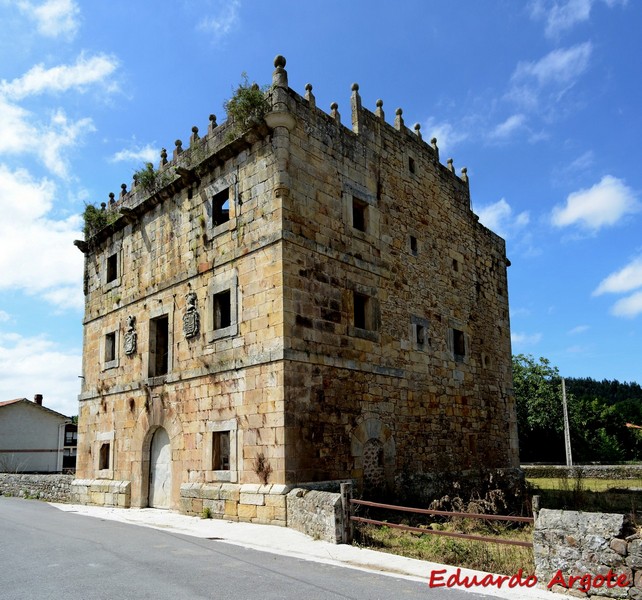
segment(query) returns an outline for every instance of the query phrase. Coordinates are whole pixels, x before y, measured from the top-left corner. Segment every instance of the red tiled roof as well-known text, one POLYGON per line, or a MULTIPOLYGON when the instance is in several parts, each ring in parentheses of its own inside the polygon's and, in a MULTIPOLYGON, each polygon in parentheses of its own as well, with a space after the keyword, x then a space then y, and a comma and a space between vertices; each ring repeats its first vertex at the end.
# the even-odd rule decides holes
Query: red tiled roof
POLYGON ((0 407, 3 406, 8 405, 25 400, 28 400, 25 398, 19 398, 15 399, 6 401, 0 401, 0 407))
POLYGON ((70 419, 71 418, 47 407, 42 405, 37 404, 31 401, 26 398, 19 398, 11 400, 5 401, 0 402, 0 408, 10 405, 18 403, 26 403, 29 405, 66 419, 70 419))

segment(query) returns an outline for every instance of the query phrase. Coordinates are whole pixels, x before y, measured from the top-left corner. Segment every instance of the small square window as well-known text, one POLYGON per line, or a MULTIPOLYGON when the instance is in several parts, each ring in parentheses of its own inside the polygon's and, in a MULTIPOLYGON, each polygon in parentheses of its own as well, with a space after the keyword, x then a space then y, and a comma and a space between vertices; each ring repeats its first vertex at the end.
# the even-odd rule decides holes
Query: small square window
POLYGON ((412 254, 416 256, 418 253, 418 242, 416 237, 412 235, 411 234, 409 240, 410 246, 410 250, 412 254))
POLYGON ((107 258, 106 269, 106 284, 116 280, 118 277, 118 254, 114 253, 107 258))
POLYGON ((368 226, 368 204, 365 202, 353 196, 352 206, 353 228, 366 233, 368 226))
POLYGON ((111 363, 115 361, 117 356, 116 351, 116 332, 106 333, 105 338, 104 361, 107 365, 107 363, 111 363))
POLYGON ((99 470, 110 469, 110 442, 106 442, 101 445, 99 453, 99 467, 98 465, 99 470))
POLYGON ((228 289, 218 293, 213 296, 213 330, 221 329, 229 327, 232 323, 231 290, 228 289))
POLYGON ((149 342, 149 352, 148 377, 155 377, 167 374, 169 369, 169 320, 168 315, 163 315, 150 321, 149 342))
POLYGON ((230 431, 212 432, 212 470, 230 470, 230 431))
POLYGON ((215 226, 228 222, 230 218, 229 214, 230 212, 230 188, 228 187, 213 195, 212 202, 212 225, 215 226))
POLYGON ((453 336, 453 352, 456 359, 462 359, 466 356, 465 335, 461 330, 454 329, 452 330, 453 336))

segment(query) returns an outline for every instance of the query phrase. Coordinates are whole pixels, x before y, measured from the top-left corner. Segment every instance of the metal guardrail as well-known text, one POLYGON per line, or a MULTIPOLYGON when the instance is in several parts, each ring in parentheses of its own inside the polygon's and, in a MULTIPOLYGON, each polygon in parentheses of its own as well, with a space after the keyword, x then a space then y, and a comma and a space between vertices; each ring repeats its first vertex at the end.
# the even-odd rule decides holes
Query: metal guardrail
MULTIPOLYGON (((359 505, 418 514, 464 518, 473 518, 486 520, 507 521, 526 523, 533 523, 534 519, 530 517, 524 517, 497 515, 490 515, 475 513, 465 513, 413 508, 372 502, 363 500, 349 499, 350 506, 359 505)), ((436 535, 479 541, 526 547, 532 547, 532 542, 492 537, 420 528, 359 517, 350 514, 350 521, 378 525, 425 534, 436 535)))

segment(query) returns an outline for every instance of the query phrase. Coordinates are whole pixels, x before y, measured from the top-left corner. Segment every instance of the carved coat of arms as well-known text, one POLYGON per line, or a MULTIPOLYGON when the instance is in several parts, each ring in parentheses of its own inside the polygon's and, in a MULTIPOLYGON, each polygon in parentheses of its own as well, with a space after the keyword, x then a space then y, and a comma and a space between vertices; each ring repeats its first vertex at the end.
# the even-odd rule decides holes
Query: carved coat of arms
POLYGON ((124 336, 124 349, 126 355, 131 355, 136 352, 137 344, 137 333, 135 329, 136 317, 132 315, 127 317, 127 329, 124 336))
POLYGON ((191 338, 197 336, 199 332, 200 322, 200 318, 196 306, 197 295, 193 292, 190 292, 186 297, 186 308, 185 313, 183 316, 183 330, 186 338, 191 338))

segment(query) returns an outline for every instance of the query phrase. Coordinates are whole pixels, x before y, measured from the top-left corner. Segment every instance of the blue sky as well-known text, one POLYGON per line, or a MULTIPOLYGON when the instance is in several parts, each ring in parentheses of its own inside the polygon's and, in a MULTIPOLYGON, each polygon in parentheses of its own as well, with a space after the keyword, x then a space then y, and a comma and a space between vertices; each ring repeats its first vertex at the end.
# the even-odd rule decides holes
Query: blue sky
POLYGON ((290 86, 300 93, 311 82, 318 106, 327 110, 335 100, 348 124, 351 83, 358 82, 364 106, 373 111, 379 97, 390 122, 399 106, 409 127, 419 122, 425 140, 436 135, 443 159, 453 156, 455 168, 468 167, 474 209, 483 222, 507 239, 513 351, 548 357, 566 375, 641 382, 642 329, 642 170, 639 165, 642 134, 642 36, 642 2, 621 0, 475 0, 384 2, 202 0, 81 2, 74 0, 0 0, 0 243, 0 400, 43 393, 46 405, 67 414, 76 414, 82 347, 82 255, 71 242, 82 237, 80 215, 86 202, 101 203, 147 161, 157 163, 161 147, 171 150, 177 137, 187 144, 192 125, 206 131, 210 112, 225 120, 222 104, 245 72, 260 84, 270 83, 274 55, 286 55, 290 86))

